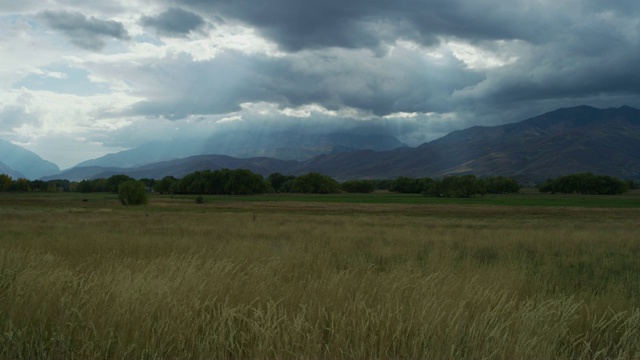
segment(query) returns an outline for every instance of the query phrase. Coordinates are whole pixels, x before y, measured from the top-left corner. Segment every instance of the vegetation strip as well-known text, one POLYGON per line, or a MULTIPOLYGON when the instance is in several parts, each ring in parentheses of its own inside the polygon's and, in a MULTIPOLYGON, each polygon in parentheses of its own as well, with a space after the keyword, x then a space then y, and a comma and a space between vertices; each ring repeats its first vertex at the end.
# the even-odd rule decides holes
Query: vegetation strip
POLYGON ((192 197, 153 196, 147 205, 139 207, 122 206, 116 195, 84 194, 1 194, 0 199, 0 358, 352 358, 560 358, 638 358, 640 351, 637 335, 640 328, 640 291, 636 283, 640 265, 638 209, 388 204, 285 201, 279 202, 194 202, 192 197))

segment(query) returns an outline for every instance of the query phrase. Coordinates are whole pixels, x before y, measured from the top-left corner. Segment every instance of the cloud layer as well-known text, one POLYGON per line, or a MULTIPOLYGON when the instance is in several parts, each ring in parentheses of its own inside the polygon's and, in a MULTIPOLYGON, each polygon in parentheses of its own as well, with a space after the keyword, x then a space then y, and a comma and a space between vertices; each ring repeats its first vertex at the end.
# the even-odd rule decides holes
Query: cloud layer
POLYGON ((62 0, 45 2, 27 1, 0 6, 0 137, 29 148, 65 167, 97 154, 138 145, 144 141, 233 130, 295 128, 312 133, 339 129, 363 132, 386 132, 414 146, 454 130, 473 125, 492 125, 517 121, 555 108, 584 104, 602 107, 627 105, 640 106, 640 76, 634 69, 640 61, 640 5, 633 1, 604 2, 596 0, 542 1, 454 0, 368 0, 305 2, 294 0, 219 0, 187 0, 88 2, 62 0), (64 141, 65 149, 78 148, 48 157, 57 141, 64 141))
POLYGON ((88 17, 81 13, 65 11, 55 11, 45 10, 38 15, 50 28, 60 31, 70 38, 75 45, 88 50, 101 50, 105 44, 104 38, 110 38, 124 40, 128 39, 128 33, 122 24, 116 21, 110 20, 101 20, 94 17, 88 17))
POLYGON ((182 9, 180 8, 172 7, 156 16, 143 16, 141 19, 142 24, 145 26, 154 28, 162 34, 170 36, 183 36, 203 26, 205 23, 204 19, 200 16, 194 13, 182 9))

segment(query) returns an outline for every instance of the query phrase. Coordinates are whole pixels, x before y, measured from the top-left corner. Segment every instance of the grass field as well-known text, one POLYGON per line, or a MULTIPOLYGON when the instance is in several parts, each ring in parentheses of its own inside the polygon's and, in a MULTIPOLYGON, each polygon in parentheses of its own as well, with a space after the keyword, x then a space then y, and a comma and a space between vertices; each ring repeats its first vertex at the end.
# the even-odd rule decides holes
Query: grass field
POLYGON ((640 207, 638 193, 619 197, 550 196, 533 194, 460 200, 389 194, 321 196, 207 197, 204 205, 196 205, 192 197, 152 197, 146 207, 121 207, 115 196, 99 194, 0 194, 0 357, 5 359, 60 358, 439 358, 640 359, 640 207))

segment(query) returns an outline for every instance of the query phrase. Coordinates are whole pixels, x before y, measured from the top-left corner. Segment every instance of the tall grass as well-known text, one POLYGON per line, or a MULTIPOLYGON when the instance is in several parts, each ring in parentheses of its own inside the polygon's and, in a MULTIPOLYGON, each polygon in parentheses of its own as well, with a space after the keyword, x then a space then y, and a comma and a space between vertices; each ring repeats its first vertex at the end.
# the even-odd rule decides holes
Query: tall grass
POLYGON ((59 208, 19 205, 0 209, 0 357, 8 359, 33 358, 352 358, 610 358, 632 359, 640 356, 640 290, 640 224, 636 223, 638 212, 627 210, 563 210, 562 217, 553 212, 519 209, 504 210, 451 207, 354 206, 317 204, 240 205, 236 207, 152 201, 149 206, 133 209, 106 202, 59 208))

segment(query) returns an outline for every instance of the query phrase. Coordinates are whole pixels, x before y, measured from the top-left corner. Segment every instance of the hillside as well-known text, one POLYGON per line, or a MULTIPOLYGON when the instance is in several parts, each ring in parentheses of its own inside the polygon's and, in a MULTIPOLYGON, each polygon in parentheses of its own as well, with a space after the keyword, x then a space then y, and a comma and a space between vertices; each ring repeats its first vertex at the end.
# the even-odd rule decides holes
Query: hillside
POLYGON ((367 135, 344 133, 314 134, 300 134, 292 132, 280 132, 272 133, 217 134, 206 139, 187 139, 153 142, 141 145, 135 148, 79 163, 76 167, 86 167, 91 166, 131 168, 149 164, 200 155, 210 154, 225 155, 240 158, 268 157, 285 160, 305 160, 323 154, 358 151, 367 149, 380 150, 389 150, 407 146, 392 136, 371 134, 367 135))
POLYGON ((300 162, 289 160, 281 160, 269 158, 259 158, 239 159, 224 155, 199 155, 180 159, 160 162, 146 165, 134 168, 118 168, 114 167, 110 168, 96 166, 80 167, 76 167, 63 172, 62 174, 44 178, 43 180, 50 180, 59 178, 63 178, 72 181, 78 181, 86 179, 106 178, 116 174, 125 174, 137 178, 151 178, 160 179, 166 176, 173 176, 179 178, 194 171, 213 170, 227 168, 234 169, 241 168, 250 170, 255 173, 265 176, 275 172, 288 173, 297 166, 300 162))
POLYGON ((475 127, 453 132, 441 138, 414 148, 383 152, 366 151, 317 157, 304 162, 298 171, 319 171, 338 178, 383 178, 400 176, 423 177, 438 177, 455 174, 474 174, 479 176, 504 175, 539 181, 564 174, 580 172, 592 172, 596 174, 606 174, 623 178, 640 178, 640 110, 628 107, 602 110, 586 106, 561 109, 516 123, 492 127, 475 127))
POLYGON ((15 175, 20 175, 32 180, 37 179, 41 177, 59 172, 58 166, 48 161, 42 159, 41 157, 34 153, 21 147, 0 139, 0 162, 5 166, 0 169, 3 173, 7 173, 11 172, 15 175))
POLYGON ((1 162, 0 163, 0 174, 5 174, 9 176, 13 179, 23 178, 25 176, 24 175, 1 162))
POLYGON ((261 157, 243 159, 219 155, 201 155, 125 169, 103 169, 99 171, 91 170, 91 177, 107 176, 116 173, 126 173, 137 178, 161 178, 167 175, 180 176, 197 170, 227 168, 245 168, 263 175, 278 172, 285 174, 299 175, 311 172, 321 172, 339 180, 395 178, 399 176, 420 177, 438 177, 457 174, 474 174, 480 176, 504 175, 530 181, 539 181, 569 173, 588 172, 625 178, 640 179, 640 110, 629 107, 601 109, 585 106, 560 109, 523 121, 494 127, 475 127, 453 132, 441 138, 414 148, 405 147, 386 151, 365 150, 338 152, 316 156, 305 161, 283 160, 261 157))

